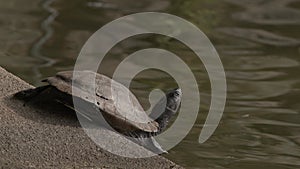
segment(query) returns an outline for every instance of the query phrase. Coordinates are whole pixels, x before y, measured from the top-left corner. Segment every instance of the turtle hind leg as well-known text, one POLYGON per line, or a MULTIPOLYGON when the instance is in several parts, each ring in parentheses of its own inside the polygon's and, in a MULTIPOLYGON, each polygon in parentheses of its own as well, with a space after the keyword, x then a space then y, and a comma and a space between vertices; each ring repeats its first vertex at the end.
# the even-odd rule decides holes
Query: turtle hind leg
POLYGON ((43 86, 32 89, 25 90, 18 92, 15 94, 14 93, 14 97, 20 100, 23 100, 24 102, 24 106, 31 101, 36 97, 45 91, 45 90, 50 88, 50 85, 45 85, 47 86, 43 86))

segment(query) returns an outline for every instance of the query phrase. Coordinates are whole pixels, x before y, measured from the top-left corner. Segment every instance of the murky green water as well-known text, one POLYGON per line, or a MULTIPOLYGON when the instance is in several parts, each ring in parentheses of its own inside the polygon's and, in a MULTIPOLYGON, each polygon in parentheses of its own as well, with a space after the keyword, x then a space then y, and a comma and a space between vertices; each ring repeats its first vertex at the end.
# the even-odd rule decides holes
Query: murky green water
MULTIPOLYGON (((186 47, 176 41, 160 36, 139 36, 128 39, 115 46, 106 57, 100 68, 101 72, 110 75, 119 62, 134 51, 150 47, 157 47, 169 50, 177 54, 190 66, 197 78, 201 93, 201 108, 197 121, 189 135, 177 146, 170 151, 166 157, 188 168, 219 168, 241 169, 264 168, 296 169, 300 167, 300 103, 300 82, 299 78, 300 46, 300 0, 176 0, 172 1, 168 0, 153 1, 147 0, 140 1, 126 0, 74 0, 70 1, 60 0, 0 0, 0 65, 34 85, 40 85, 40 80, 59 71, 72 69, 76 58, 84 42, 98 29, 103 25, 121 16, 137 12, 152 11, 166 12, 180 16, 192 22, 205 32, 215 46, 220 55, 226 71, 228 87, 228 95, 225 113, 219 126, 213 136, 205 144, 199 144, 197 140, 208 111, 210 99, 210 84, 204 67, 194 54, 186 47)), ((146 107, 148 94, 155 87, 166 89, 176 84, 173 79, 154 70, 146 72, 141 72, 136 78, 131 88, 146 107)))

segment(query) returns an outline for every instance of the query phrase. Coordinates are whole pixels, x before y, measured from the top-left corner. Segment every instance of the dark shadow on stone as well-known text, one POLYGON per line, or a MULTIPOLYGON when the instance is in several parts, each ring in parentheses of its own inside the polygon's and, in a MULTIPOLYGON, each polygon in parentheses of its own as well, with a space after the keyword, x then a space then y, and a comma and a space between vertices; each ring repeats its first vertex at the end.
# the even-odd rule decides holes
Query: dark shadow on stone
POLYGON ((73 100, 72 96, 62 92, 51 86, 42 86, 32 89, 25 90, 17 93, 4 99, 4 103, 11 109, 23 117, 40 123, 44 123, 56 125, 78 127, 82 127, 79 122, 77 115, 81 116, 80 117, 80 122, 85 124, 84 127, 93 128, 104 128, 109 129, 111 128, 102 122, 106 121, 100 117, 102 116, 97 115, 98 112, 95 110, 93 105, 84 101, 80 99, 76 99, 77 103, 81 105, 81 112, 88 112, 88 116, 92 119, 92 121, 88 120, 79 114, 75 112, 72 108, 65 106, 64 103, 67 103, 73 107, 73 100))
POLYGON ((36 122, 57 125, 65 126, 80 127, 76 114, 73 110, 66 107, 60 103, 55 100, 55 94, 49 92, 45 92, 35 95, 31 99, 22 94, 27 94, 36 92, 36 89, 30 89, 25 91, 21 91, 12 96, 9 96, 2 100, 4 104, 12 110, 25 118, 36 122))

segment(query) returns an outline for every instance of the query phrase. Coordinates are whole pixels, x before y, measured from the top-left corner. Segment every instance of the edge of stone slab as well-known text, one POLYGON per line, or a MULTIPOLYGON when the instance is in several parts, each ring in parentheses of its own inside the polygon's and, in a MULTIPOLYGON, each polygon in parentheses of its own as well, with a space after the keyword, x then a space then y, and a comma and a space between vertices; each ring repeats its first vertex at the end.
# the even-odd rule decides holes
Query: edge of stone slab
POLYGON ((8 96, 18 91, 25 90, 23 89, 33 88, 33 86, 24 81, 18 77, 9 72, 2 67, 0 65, 0 98, 3 97, 8 96))

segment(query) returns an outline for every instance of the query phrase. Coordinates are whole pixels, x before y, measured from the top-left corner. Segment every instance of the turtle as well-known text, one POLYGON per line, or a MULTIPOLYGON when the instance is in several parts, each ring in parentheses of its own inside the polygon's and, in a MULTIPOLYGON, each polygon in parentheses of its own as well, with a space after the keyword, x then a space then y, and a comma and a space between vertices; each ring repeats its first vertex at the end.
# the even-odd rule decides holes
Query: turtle
POLYGON ((147 115, 135 95, 126 87, 122 84, 102 74, 90 71, 63 71, 57 73, 55 76, 49 77, 41 81, 49 84, 17 93, 15 96, 25 98, 29 100, 38 95, 45 92, 54 94, 56 101, 61 103, 67 107, 73 109, 80 115, 84 117, 88 120, 93 121, 95 113, 87 109, 86 106, 80 107, 74 107, 73 99, 77 100, 81 103, 85 103, 91 107, 100 111, 103 116, 110 126, 111 126, 119 132, 128 136, 135 138, 134 141, 152 151, 156 153, 168 153, 152 138, 165 130, 170 120, 177 112, 180 106, 181 102, 182 93, 180 88, 173 89, 167 92, 152 109, 151 114, 163 108, 161 114, 155 119, 153 119, 147 115), (93 79, 95 79, 94 88, 90 85, 93 79))

